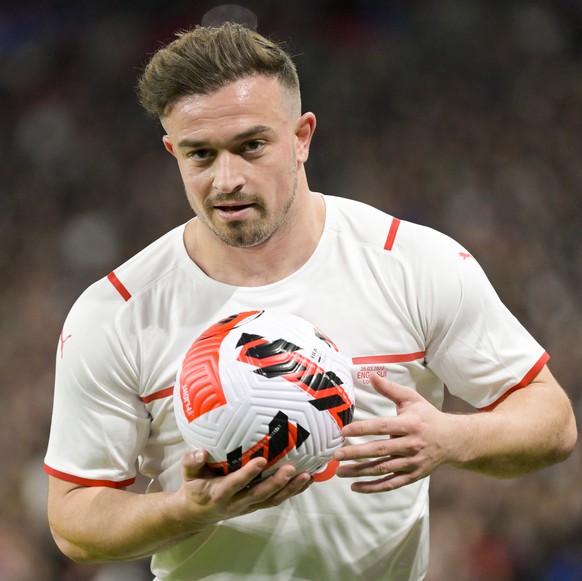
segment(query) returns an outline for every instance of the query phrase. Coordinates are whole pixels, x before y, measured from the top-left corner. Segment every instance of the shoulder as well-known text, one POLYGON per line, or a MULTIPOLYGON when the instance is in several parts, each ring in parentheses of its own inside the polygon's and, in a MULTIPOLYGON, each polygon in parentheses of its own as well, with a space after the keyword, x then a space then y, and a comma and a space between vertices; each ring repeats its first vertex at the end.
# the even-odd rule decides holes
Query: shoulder
POLYGON ((127 301, 139 295, 153 284, 163 279, 190 261, 183 243, 184 224, 168 232, 108 274, 101 282, 102 284, 112 286, 123 299, 127 301))
POLYGON ((472 256, 465 248, 452 238, 432 228, 404 220, 364 203, 349 199, 325 195, 326 204, 329 210, 330 218, 326 225, 327 229, 346 239, 350 239, 355 243, 365 245, 390 253, 391 256, 416 263, 422 261, 432 265, 437 257, 445 261, 450 258, 455 263, 472 256))
POLYGON ((177 286, 173 274, 180 271, 180 265, 185 263, 188 258, 182 242, 183 225, 167 233, 85 290, 72 306, 64 322, 58 349, 56 367, 59 384, 70 386, 95 384, 101 386, 125 386, 132 392, 139 383, 137 379, 139 367, 137 344, 144 329, 150 328, 157 329, 158 320, 168 320, 161 315, 153 324, 150 320, 157 315, 159 310, 167 308, 162 293, 168 293, 177 286))
POLYGON ((325 197, 330 211, 328 231, 332 234, 343 264, 349 264, 351 268, 373 271, 373 278, 392 294, 405 290, 410 302, 414 302, 417 308, 435 313, 456 311, 463 297, 469 294, 476 297, 490 289, 490 285, 485 274, 477 261, 466 248, 453 238, 435 229, 397 218, 363 203, 335 197, 325 197))
POLYGON ((335 234, 341 238, 362 244, 381 248, 385 246, 388 232, 396 227, 400 221, 396 218, 380 210, 362 202, 350 199, 324 195, 327 211, 326 230, 335 234))
POLYGON ((166 280, 184 264, 189 261, 182 239, 184 226, 182 225, 168 232, 86 289, 77 300, 68 314, 67 321, 69 325, 76 323, 82 324, 86 328, 95 328, 102 327, 108 322, 113 323, 119 313, 125 310, 128 305, 133 304, 135 299, 157 283, 166 280))

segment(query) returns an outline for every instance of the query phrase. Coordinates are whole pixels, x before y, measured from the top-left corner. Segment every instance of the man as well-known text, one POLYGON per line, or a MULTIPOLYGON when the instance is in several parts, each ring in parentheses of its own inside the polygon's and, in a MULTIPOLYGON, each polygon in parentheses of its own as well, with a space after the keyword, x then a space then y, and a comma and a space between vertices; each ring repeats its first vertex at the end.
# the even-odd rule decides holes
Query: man
POLYGON ((302 113, 297 73, 286 52, 256 33, 231 23, 218 29, 195 28, 154 54, 139 83, 140 97, 145 109, 162 120, 165 147, 176 159, 195 218, 167 234, 84 292, 67 317, 57 358, 55 402, 46 469, 50 476, 49 517, 56 542, 64 553, 80 562, 131 559, 153 555, 152 569, 157 579, 415 580, 424 578, 428 562, 428 477, 439 465, 448 464, 500 477, 518 476, 567 458, 576 441, 576 428, 570 402, 547 368, 548 355, 502 305, 476 261, 454 241, 430 229, 406 223, 360 203, 310 192, 304 168, 316 122, 313 113, 302 113), (343 429, 348 443, 335 457, 344 463, 321 482, 286 465, 268 478, 249 487, 267 460, 256 458, 229 476, 215 477, 205 466, 205 451, 186 451, 172 414, 172 386, 181 357, 200 331, 227 315, 254 308, 284 310, 304 317, 328 334, 350 358, 357 391, 355 422, 343 429), (486 413, 451 415, 440 412, 445 382, 449 390, 486 413), (135 481, 136 467, 152 481, 146 495, 126 489, 135 481))

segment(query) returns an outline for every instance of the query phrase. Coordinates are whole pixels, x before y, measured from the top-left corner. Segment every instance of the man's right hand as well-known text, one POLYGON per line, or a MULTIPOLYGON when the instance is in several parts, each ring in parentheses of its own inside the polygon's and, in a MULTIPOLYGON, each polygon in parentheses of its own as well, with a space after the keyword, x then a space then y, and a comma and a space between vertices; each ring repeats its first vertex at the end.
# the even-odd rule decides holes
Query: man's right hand
POLYGON ((296 474, 295 468, 289 464, 282 466, 273 474, 262 480, 254 481, 264 469, 267 462, 266 458, 254 458, 238 470, 225 476, 218 475, 205 466, 208 458, 206 451, 196 450, 185 453, 182 461, 183 485, 179 493, 184 495, 185 513, 190 512, 193 522, 203 528, 218 521, 253 512, 259 509, 276 506, 295 495, 304 491, 313 481, 313 477, 307 472, 296 474))
POLYGON ((183 484, 178 491, 141 494, 109 486, 84 486, 50 476, 48 502, 50 526, 56 542, 63 553, 75 561, 96 562, 142 558, 164 549, 222 520, 250 513, 256 510, 276 506, 307 488, 314 478, 308 473, 296 474, 293 465, 284 465, 272 475, 262 480, 254 480, 264 469, 267 461, 263 458, 253 459, 240 469, 226 476, 218 476, 206 466, 207 452, 192 451, 185 454, 182 461, 183 484))

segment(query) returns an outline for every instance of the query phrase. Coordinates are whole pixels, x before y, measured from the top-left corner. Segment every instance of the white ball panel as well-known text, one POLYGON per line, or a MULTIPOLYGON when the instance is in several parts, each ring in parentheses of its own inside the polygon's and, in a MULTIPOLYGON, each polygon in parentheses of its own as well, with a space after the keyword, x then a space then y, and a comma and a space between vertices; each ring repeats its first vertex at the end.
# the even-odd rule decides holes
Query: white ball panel
MULTIPOLYGON (((292 315, 265 311, 259 316, 254 316, 240 323, 225 336, 220 345, 219 374, 227 405, 214 409, 188 423, 181 408, 180 390, 175 390, 175 406, 178 425, 185 439, 191 446, 208 449, 213 461, 225 461, 228 453, 239 447, 248 452, 269 434, 269 427, 275 416, 281 411, 287 416, 291 432, 299 426, 310 434, 300 446, 289 449, 284 457, 263 474, 268 474, 284 463, 291 462, 300 470, 317 471, 329 461, 333 453, 344 442, 336 418, 327 410, 319 410, 309 402, 317 398, 318 392, 302 384, 300 380, 317 369, 321 372, 333 372, 343 384, 335 387, 330 383, 331 393, 347 399, 347 404, 354 402, 352 381, 348 363, 338 352, 319 336, 309 323, 292 315), (246 341, 253 340, 252 346, 238 345, 244 332, 246 341), (281 362, 290 364, 281 369, 268 367, 281 362), (254 360, 246 361, 244 356, 256 356, 254 360), (287 351, 290 343, 298 347, 287 351), (267 344, 274 343, 275 348, 270 350, 267 344), (258 367, 265 375, 254 372, 258 367), (304 365, 308 365, 310 372, 304 371, 304 365)), ((283 434, 288 426, 282 426, 283 434)))

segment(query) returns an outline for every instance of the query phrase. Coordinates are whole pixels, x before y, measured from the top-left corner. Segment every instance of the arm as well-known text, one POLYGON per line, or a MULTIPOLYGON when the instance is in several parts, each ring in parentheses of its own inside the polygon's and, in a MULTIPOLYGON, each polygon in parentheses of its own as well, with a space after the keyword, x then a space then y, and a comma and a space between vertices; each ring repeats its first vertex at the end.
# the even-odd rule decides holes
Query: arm
POLYGON ((178 491, 141 494, 102 486, 84 487, 51 477, 49 481, 48 511, 51 530, 57 544, 63 553, 75 561, 90 562, 137 559, 148 556, 188 537, 219 521, 276 505, 305 489, 312 480, 308 473, 296 475, 291 465, 282 466, 276 473, 262 481, 251 485, 252 480, 264 469, 266 461, 263 457, 252 460, 239 470, 227 476, 215 476, 205 466, 206 457, 204 452, 189 452, 183 458, 183 485, 178 491))
POLYGON ((441 412, 413 390, 376 376, 371 380, 375 390, 396 403, 397 416, 354 422, 343 429, 344 436, 386 436, 366 443, 346 446, 335 453, 335 460, 357 460, 361 462, 340 466, 337 474, 342 477, 371 477, 375 480, 357 482, 352 485, 353 490, 366 493, 392 490, 416 481, 432 473, 439 465, 446 464, 500 478, 510 478, 526 474, 564 460, 569 456, 576 442, 577 432, 573 411, 568 397, 545 366, 529 385, 512 393, 491 412, 458 415, 441 412))

